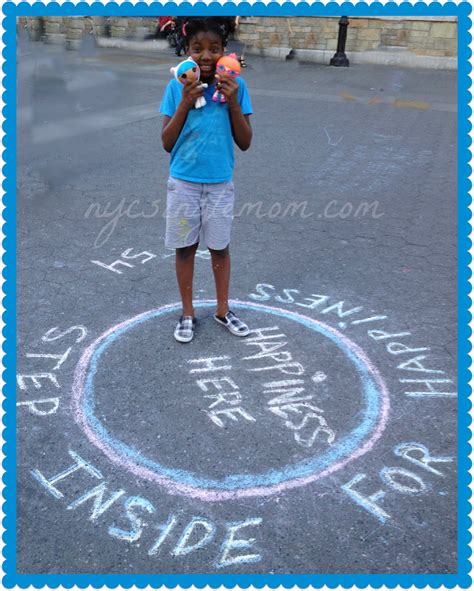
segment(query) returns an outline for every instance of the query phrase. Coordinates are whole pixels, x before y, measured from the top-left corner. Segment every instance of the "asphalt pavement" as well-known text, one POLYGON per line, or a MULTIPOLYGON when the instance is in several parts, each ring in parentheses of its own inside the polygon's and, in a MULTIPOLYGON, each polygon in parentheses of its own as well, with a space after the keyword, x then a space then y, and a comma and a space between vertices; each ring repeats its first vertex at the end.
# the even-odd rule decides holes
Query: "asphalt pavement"
POLYGON ((173 252, 164 248, 164 211, 169 155, 161 148, 159 102, 176 60, 171 51, 158 54, 88 47, 78 53, 21 39, 18 52, 17 279, 18 308, 17 571, 25 573, 457 573, 456 366, 457 303, 456 286, 457 179, 456 160, 456 72, 372 66, 341 68, 249 56, 243 74, 252 97, 254 137, 250 151, 236 154, 236 202, 232 241, 231 305, 253 329, 246 339, 235 338, 213 320, 215 294, 209 256, 203 244, 197 252, 194 286, 198 324, 194 342, 185 346, 172 339, 179 308, 173 252))

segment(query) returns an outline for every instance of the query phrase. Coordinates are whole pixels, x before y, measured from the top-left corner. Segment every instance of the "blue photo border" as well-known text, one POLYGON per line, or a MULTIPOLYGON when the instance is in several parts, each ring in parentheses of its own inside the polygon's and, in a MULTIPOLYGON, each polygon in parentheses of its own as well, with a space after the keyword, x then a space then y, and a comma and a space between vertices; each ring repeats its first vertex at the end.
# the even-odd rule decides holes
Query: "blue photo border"
POLYGON ((41 2, 14 4, 8 0, 3 6, 4 50, 3 80, 4 92, 4 185, 4 286, 4 366, 4 455, 4 543, 3 584, 4 588, 21 587, 87 587, 116 586, 159 587, 220 586, 287 587, 356 586, 360 588, 385 586, 467 588, 472 584, 470 558, 470 466, 470 402, 469 309, 471 302, 469 295, 470 197, 470 122, 470 48, 471 4, 448 2, 386 4, 358 2, 298 4, 256 3, 197 4, 151 3, 82 3, 77 4, 52 2, 46 5, 41 2), (459 322, 458 341, 459 410, 458 415, 458 572, 454 574, 382 574, 372 575, 343 574, 267 575, 215 574, 181 575, 151 574, 129 575, 16 574, 16 467, 15 414, 16 354, 15 350, 16 288, 16 219, 15 202, 16 180, 16 56, 16 16, 54 15, 59 16, 103 15, 151 16, 169 13, 180 15, 194 14, 272 16, 375 16, 458 16, 458 318, 459 322))

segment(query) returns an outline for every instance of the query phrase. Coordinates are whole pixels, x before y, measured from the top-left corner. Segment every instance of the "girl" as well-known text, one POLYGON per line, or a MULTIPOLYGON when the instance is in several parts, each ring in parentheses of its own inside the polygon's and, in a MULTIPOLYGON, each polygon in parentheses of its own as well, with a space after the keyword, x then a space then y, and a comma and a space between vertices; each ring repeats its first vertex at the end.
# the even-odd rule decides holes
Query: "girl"
POLYGON ((195 252, 201 239, 210 251, 216 288, 217 306, 214 319, 236 336, 249 335, 249 328, 227 307, 230 277, 230 260, 229 247, 234 199, 234 187, 232 180, 234 163, 233 142, 244 152, 250 147, 252 131, 249 119, 252 108, 245 80, 226 77, 216 81, 216 64, 224 54, 228 33, 224 17, 188 18, 185 27, 185 46, 187 54, 199 65, 202 79, 182 84, 173 78, 167 86, 160 109, 163 116, 162 141, 164 149, 171 154, 167 196, 166 246, 176 249, 176 272, 183 308, 174 336, 180 342, 192 341, 196 322, 192 298, 192 288, 195 252), (211 101, 216 88, 226 97, 225 103, 211 101), (205 96, 206 105, 198 109, 193 108, 197 98, 205 96), (201 82, 208 83, 204 89, 201 82))

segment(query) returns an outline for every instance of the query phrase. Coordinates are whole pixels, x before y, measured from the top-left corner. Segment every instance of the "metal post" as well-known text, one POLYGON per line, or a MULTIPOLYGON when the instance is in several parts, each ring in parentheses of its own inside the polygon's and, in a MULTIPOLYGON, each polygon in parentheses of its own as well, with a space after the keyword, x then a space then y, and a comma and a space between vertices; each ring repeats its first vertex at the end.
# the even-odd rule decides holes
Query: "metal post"
POLYGON ((342 66, 349 67, 349 61, 345 53, 345 46, 347 34, 347 29, 349 22, 347 16, 342 16, 339 21, 339 28, 337 50, 335 54, 330 61, 330 65, 335 66, 342 66))

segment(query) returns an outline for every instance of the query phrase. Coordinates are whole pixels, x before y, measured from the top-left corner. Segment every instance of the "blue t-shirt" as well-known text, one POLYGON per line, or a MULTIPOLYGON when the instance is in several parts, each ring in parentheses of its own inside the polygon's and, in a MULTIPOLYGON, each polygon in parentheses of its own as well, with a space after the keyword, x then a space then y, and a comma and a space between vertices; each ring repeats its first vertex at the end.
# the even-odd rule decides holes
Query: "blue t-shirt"
MULTIPOLYGON (((232 177, 234 165, 234 150, 232 132, 229 111, 227 103, 213 102, 212 97, 215 90, 215 84, 204 90, 204 95, 207 104, 203 107, 190 109, 182 130, 171 152, 170 176, 184 180, 201 183, 218 183, 230 181, 232 177)), ((173 78, 167 86, 160 107, 160 113, 172 117, 176 111, 182 95, 183 85, 173 78)), ((250 98, 245 81, 241 78, 236 78, 239 85, 238 94, 238 100, 244 115, 252 115, 252 108, 250 98)))

